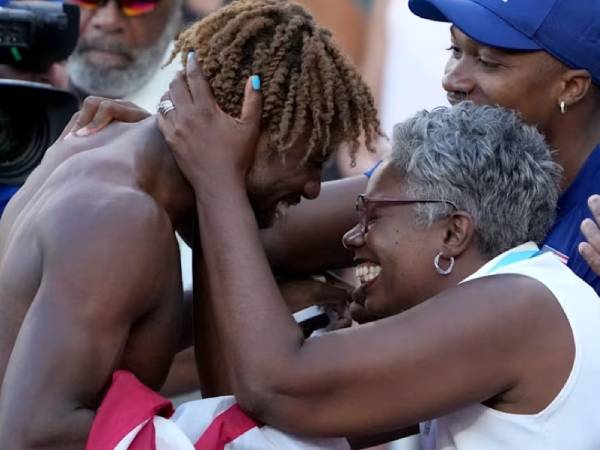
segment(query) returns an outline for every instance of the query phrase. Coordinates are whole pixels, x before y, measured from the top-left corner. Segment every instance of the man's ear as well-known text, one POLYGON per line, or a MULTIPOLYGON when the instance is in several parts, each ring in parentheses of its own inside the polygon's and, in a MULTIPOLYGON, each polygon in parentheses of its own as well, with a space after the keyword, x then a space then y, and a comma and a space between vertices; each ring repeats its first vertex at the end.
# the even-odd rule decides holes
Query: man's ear
POLYGON ((443 243, 440 251, 445 258, 458 257, 465 252, 475 237, 475 226, 473 218, 467 212, 461 211, 455 211, 446 219, 446 223, 442 230, 444 234, 443 239, 443 243))
POLYGON ((570 69, 565 71, 561 77, 562 81, 562 89, 558 99, 559 103, 564 102, 567 107, 573 106, 584 98, 590 90, 592 86, 592 79, 590 74, 587 70, 581 69, 570 69))

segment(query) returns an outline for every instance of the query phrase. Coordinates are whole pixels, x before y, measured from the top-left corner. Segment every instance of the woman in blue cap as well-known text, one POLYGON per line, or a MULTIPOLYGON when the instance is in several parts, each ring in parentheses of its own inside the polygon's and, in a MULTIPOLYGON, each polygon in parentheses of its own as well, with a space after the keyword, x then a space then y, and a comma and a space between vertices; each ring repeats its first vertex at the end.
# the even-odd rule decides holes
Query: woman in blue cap
POLYGON ((579 229, 583 220, 591 215, 587 205, 587 197, 600 192, 600 17, 600 1, 582 0, 410 0, 409 6, 414 13, 428 19, 451 22, 451 54, 442 82, 451 104, 466 99, 482 104, 496 104, 518 110, 526 122, 535 125, 546 137, 556 151, 555 158, 564 167, 563 190, 558 207, 558 216, 554 226, 545 239, 544 244, 563 255, 570 268, 600 292, 600 280, 577 250, 584 238, 579 229))

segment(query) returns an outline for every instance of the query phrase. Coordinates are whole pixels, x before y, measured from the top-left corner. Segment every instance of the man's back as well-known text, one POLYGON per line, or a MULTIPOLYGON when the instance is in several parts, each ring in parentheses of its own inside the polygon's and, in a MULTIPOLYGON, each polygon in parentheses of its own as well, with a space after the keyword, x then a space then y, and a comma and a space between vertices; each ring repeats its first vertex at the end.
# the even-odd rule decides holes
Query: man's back
POLYGON ((180 336, 182 310, 180 273, 177 246, 170 217, 154 198, 140 187, 139 166, 146 163, 132 147, 146 145, 139 132, 133 138, 130 133, 113 140, 106 146, 74 154, 55 168, 29 192, 24 206, 6 218, 9 224, 3 224, 0 251, 0 380, 4 378, 0 399, 0 436, 19 446, 44 441, 66 449, 71 442, 80 446, 102 393, 115 369, 121 368, 132 371, 149 387, 158 388, 165 379, 180 336), (67 430, 56 416, 74 413, 74 419, 67 430), (24 426, 25 417, 34 432, 24 426))

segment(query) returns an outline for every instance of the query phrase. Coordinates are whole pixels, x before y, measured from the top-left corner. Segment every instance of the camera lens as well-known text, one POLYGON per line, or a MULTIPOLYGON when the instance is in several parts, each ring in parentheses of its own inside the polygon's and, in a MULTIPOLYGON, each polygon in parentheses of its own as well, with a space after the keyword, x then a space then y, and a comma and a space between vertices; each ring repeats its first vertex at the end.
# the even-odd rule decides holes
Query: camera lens
POLYGON ((14 104, 0 106, 0 183, 20 183, 39 163, 43 155, 48 137, 48 123, 44 114, 14 104))

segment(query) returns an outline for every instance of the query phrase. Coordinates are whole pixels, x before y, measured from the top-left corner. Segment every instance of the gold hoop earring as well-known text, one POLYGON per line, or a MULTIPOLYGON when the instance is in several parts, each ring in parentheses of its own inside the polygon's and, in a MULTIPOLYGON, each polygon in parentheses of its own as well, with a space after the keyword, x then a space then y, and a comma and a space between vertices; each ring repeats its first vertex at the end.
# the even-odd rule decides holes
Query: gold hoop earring
POLYGON ((561 101, 560 104, 560 110, 562 115, 565 115, 567 110, 567 109, 566 105, 564 101, 561 101))

